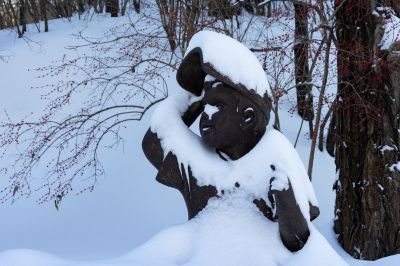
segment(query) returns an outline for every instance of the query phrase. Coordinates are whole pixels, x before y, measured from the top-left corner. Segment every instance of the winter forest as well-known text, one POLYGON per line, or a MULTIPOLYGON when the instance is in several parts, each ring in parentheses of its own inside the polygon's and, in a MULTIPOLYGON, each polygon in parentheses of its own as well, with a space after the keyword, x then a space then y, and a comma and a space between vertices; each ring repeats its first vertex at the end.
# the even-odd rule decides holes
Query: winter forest
POLYGON ((400 1, 395 0, 0 0, 0 266, 186 266, 365 265, 400 265, 400 1))

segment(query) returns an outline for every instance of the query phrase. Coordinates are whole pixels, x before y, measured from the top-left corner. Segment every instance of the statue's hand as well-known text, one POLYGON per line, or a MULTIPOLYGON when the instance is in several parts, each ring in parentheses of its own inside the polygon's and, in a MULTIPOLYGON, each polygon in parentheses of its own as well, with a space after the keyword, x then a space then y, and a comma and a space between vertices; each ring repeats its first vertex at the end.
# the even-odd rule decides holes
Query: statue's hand
POLYGON ((268 196, 271 202, 274 218, 278 220, 280 234, 282 242, 288 250, 295 252, 301 249, 307 241, 310 234, 307 222, 302 213, 296 200, 292 186, 288 177, 282 170, 283 169, 275 164, 270 166, 273 171, 273 175, 270 180, 270 188, 268 194, 268 196))
POLYGON ((196 101, 191 104, 185 113, 184 113, 182 118, 184 122, 188 127, 196 120, 199 115, 203 112, 204 108, 203 103, 202 105, 201 101, 196 101))

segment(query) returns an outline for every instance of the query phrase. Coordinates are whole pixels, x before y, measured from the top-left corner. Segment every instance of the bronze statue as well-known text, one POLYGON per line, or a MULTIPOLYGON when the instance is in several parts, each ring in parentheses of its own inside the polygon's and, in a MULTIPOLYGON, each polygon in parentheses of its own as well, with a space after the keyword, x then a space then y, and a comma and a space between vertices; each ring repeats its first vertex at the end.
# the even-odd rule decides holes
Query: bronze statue
MULTIPOLYGON (((199 127, 202 141, 217 152, 223 160, 237 160, 253 149, 264 135, 270 117, 271 103, 270 97, 266 94, 262 96, 255 91, 247 88, 243 85, 233 82, 231 78, 221 73, 211 64, 204 61, 201 47, 195 47, 185 57, 177 72, 177 79, 180 86, 184 89, 198 96, 204 93, 201 101, 193 103, 183 115, 182 119, 188 127, 200 116, 199 127), (204 111, 204 106, 216 108, 219 110, 211 115, 204 111)), ((164 152, 160 143, 160 139, 149 129, 144 137, 142 145, 147 159, 159 170, 155 180, 165 185, 178 189, 181 193, 186 203, 189 219, 193 218, 206 206, 209 198, 218 197, 216 188, 210 185, 199 186, 189 166, 187 171, 182 171, 183 166, 179 164, 176 156, 170 151, 164 158, 164 152)), ((293 252, 300 250, 307 241, 310 234, 307 221, 304 217, 297 203, 290 180, 287 190, 279 190, 269 187, 268 198, 272 204, 271 209, 263 199, 255 199, 254 203, 267 219, 278 222, 281 239, 286 248, 293 252)), ((311 220, 319 215, 318 207, 310 205, 310 214, 311 220)), ((283 169, 277 169, 275 165, 269 165, 276 175, 271 177, 270 185, 283 169)), ((240 187, 241 183, 236 183, 235 187, 240 187)))

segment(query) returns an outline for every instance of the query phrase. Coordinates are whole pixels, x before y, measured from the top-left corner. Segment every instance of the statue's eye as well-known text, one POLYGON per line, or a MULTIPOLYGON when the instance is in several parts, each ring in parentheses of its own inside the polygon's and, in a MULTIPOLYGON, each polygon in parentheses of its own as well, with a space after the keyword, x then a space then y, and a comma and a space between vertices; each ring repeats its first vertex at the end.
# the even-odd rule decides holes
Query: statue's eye
POLYGON ((255 115, 253 109, 251 108, 247 108, 244 112, 244 119, 245 123, 250 123, 255 119, 255 115))
POLYGON ((224 105, 221 103, 219 102, 214 105, 220 110, 224 108, 224 105))

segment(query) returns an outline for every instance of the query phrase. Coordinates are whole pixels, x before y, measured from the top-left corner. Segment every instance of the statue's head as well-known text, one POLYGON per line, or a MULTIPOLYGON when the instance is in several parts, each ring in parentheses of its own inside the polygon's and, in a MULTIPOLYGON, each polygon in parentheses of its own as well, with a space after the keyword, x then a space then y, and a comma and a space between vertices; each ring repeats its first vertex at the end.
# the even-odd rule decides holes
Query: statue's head
POLYGON ((205 106, 205 112, 201 115, 200 130, 202 138, 207 145, 226 154, 232 159, 238 159, 251 150, 258 142, 265 132, 270 116, 271 104, 269 84, 264 71, 256 56, 246 47, 237 41, 225 35, 213 32, 204 31, 194 35, 189 45, 188 50, 177 72, 177 80, 182 88, 198 96, 204 93, 203 102, 205 106))
POLYGON ((201 136, 205 144, 228 155, 232 159, 238 159, 251 150, 259 141, 264 134, 268 123, 269 117, 262 108, 252 99, 252 94, 244 95, 232 87, 218 80, 205 82, 203 102, 205 109, 201 116, 199 126, 201 136))

